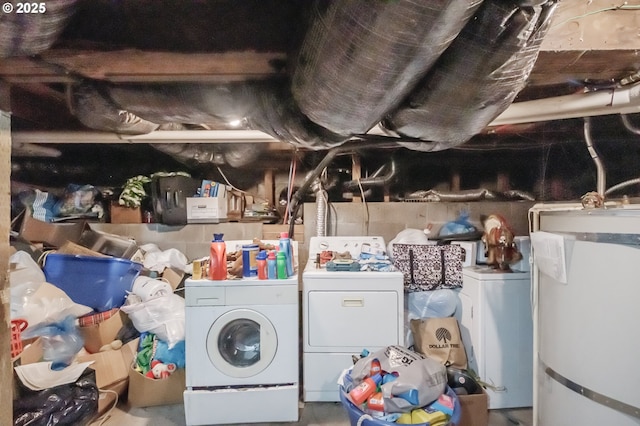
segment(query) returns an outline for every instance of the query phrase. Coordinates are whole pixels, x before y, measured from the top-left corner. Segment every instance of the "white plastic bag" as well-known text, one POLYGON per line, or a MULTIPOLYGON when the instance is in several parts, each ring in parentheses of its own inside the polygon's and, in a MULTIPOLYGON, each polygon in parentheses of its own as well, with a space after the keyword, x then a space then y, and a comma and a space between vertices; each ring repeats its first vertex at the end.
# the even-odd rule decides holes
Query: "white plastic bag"
POLYGON ((19 251, 10 257, 12 268, 10 275, 10 304, 11 318, 21 318, 26 320, 28 324, 27 330, 43 324, 55 323, 61 321, 68 316, 79 317, 91 312, 92 308, 74 302, 64 291, 53 285, 46 282, 44 274, 41 269, 28 253, 19 251))
POLYGON ((127 302, 120 309, 127 314, 131 320, 135 328, 140 332, 150 332, 156 334, 158 338, 166 342, 171 350, 178 342, 185 339, 185 302, 183 298, 173 293, 168 295, 164 295, 142 302, 138 296, 130 293, 127 297, 127 302))
POLYGON ((434 244, 434 242, 430 241, 427 236, 428 230, 424 230, 408 228, 401 231, 388 243, 387 248, 387 254, 393 261, 393 244, 434 244))
POLYGON ((172 248, 162 251, 156 244, 145 244, 139 248, 144 251, 144 259, 143 263, 144 267, 150 270, 158 272, 162 272, 165 268, 170 267, 182 271, 186 271, 189 262, 187 258, 183 253, 176 249, 172 248))

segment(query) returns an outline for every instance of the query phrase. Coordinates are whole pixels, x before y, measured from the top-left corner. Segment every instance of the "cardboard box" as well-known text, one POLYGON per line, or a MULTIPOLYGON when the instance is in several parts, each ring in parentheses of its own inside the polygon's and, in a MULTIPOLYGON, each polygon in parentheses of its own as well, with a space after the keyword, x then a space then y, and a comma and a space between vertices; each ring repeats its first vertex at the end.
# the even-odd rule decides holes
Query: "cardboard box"
POLYGON ((83 231, 87 225, 85 221, 77 222, 52 223, 43 221, 33 218, 30 211, 26 209, 19 233, 21 237, 32 243, 43 243, 49 246, 60 247, 67 241, 78 242, 81 236, 83 231))
POLYGON ((459 395, 459 397, 462 413, 458 426, 488 426, 489 416, 488 405, 489 407, 488 395, 484 389, 482 394, 466 395, 459 395))
MULTIPOLYGON (((83 355, 77 356, 77 362, 84 362, 93 361, 92 367, 96 373, 96 384, 100 390, 110 390, 115 392, 120 396, 124 394, 128 387, 129 381, 129 368, 133 361, 136 355, 139 339, 136 339, 124 345, 121 349, 83 355)), ((101 392, 98 403, 98 417, 112 407, 116 399, 115 394, 101 392)))
MULTIPOLYGON (((269 224, 264 224, 262 227, 263 230, 262 239, 267 240, 279 240, 281 232, 289 232, 289 225, 269 224)), ((304 225, 294 225, 294 234, 292 239, 298 241, 304 241, 304 225)))
POLYGON ((168 267, 163 270, 162 275, 162 279, 166 280, 169 283, 173 290, 176 290, 185 277, 185 273, 175 268, 168 267))
POLYGON ((186 384, 186 376, 184 368, 178 369, 166 379, 152 379, 145 376, 134 369, 130 365, 129 374, 129 381, 128 402, 131 407, 145 407, 183 403, 183 394, 186 384))
POLYGON ((135 208, 122 206, 113 202, 110 206, 110 223, 142 223, 142 213, 140 207, 135 208))
POLYGON ((227 198, 224 196, 210 197, 186 197, 187 223, 219 223, 227 220, 227 198))
POLYGON ((90 353, 97 353, 105 345, 112 343, 125 322, 123 316, 126 315, 122 311, 118 311, 118 313, 103 321, 97 324, 79 327, 80 333, 84 340, 84 348, 90 353))

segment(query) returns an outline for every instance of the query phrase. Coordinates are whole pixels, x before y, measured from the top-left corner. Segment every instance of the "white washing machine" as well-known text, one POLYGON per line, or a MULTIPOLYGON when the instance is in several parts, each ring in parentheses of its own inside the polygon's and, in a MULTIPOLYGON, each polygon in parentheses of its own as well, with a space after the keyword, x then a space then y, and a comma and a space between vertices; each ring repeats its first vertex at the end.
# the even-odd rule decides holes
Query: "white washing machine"
POLYGON ((309 259, 303 272, 303 401, 339 401, 338 377, 342 371, 352 365, 352 355, 359 355, 364 348, 372 352, 388 345, 403 345, 404 311, 403 275, 400 271, 388 272, 367 271, 363 272, 343 271, 329 271, 324 267, 316 267, 316 254, 324 251, 349 252, 354 259, 359 257, 363 247, 372 250, 386 250, 383 237, 350 236, 346 237, 311 237, 309 244, 309 259))
POLYGON ((469 368, 473 369, 482 380, 495 387, 487 390, 490 409, 497 409, 533 406, 533 324, 531 302, 531 281, 529 272, 523 271, 504 272, 485 266, 472 266, 463 268, 463 286, 459 293, 459 304, 455 315, 459 321, 463 341, 467 355, 469 368))
POLYGON ((186 389, 184 394, 186 425, 236 424, 241 423, 298 421, 299 383, 299 322, 298 277, 294 276, 284 280, 229 280, 225 281, 185 280, 185 323, 186 389))

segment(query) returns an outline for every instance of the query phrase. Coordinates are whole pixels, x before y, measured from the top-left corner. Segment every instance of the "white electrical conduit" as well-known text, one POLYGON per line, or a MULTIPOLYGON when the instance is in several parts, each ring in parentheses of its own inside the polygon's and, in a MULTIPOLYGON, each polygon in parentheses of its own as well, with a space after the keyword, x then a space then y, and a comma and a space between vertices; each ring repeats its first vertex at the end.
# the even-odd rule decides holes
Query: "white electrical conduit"
POLYGON ((600 90, 563 96, 513 103, 500 115, 493 121, 488 126, 496 126, 574 118, 602 115, 636 113, 640 112, 640 82, 636 84, 619 88, 600 90))
POLYGON ((640 128, 634 126, 629 119, 627 115, 623 114, 621 114, 621 116, 622 122, 624 126, 628 131, 637 135, 640 135, 640 128))
POLYGON ((605 194, 606 182, 606 174, 604 166, 602 161, 599 157, 597 152, 595 149, 591 136, 591 121, 590 117, 584 117, 584 136, 587 148, 596 166, 597 170, 597 193, 604 198, 605 194))

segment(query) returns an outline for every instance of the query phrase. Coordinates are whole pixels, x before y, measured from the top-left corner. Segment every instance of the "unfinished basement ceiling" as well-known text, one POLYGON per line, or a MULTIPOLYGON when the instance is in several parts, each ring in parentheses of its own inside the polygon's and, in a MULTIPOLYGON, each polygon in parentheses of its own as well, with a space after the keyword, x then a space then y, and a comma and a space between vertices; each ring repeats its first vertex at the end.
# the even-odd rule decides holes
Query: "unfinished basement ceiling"
MULTIPOLYGON (((638 79, 640 11, 637 6, 584 0, 540 1, 457 0, 431 2, 342 0, 327 1, 285 0, 140 1, 66 0, 47 2, 47 14, 0 14, 0 102, 11 111, 15 147, 57 149, 53 143, 145 143, 174 159, 199 156, 215 141, 218 152, 210 155, 211 163, 234 153, 238 143, 255 142, 255 151, 268 150, 270 161, 286 163, 292 147, 311 152, 365 139, 404 141, 403 147, 425 151, 452 151, 437 157, 453 159, 459 152, 484 147, 542 144, 581 139, 581 121, 573 120, 511 123, 497 127, 491 123, 511 102, 628 88, 638 79), (515 63, 515 76, 496 68, 506 84, 478 88, 491 79, 491 60, 497 61, 494 49, 507 37, 513 37, 502 52, 504 64, 515 63), (486 73, 466 76, 460 72, 466 60, 486 73), (442 128, 424 124, 437 113, 445 114, 434 121, 442 128), (496 32, 502 22, 508 31, 496 32)), ((608 117, 595 123, 626 140, 637 137, 623 128, 618 117, 608 117)), ((250 156, 234 155, 251 162, 250 156)), ((626 112, 639 111, 637 105, 626 112)))

